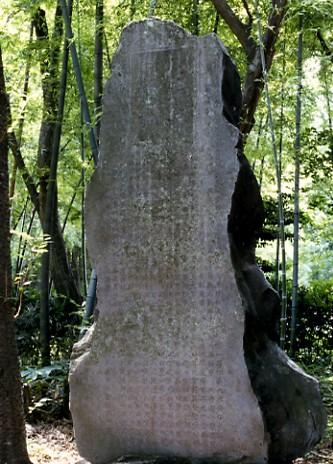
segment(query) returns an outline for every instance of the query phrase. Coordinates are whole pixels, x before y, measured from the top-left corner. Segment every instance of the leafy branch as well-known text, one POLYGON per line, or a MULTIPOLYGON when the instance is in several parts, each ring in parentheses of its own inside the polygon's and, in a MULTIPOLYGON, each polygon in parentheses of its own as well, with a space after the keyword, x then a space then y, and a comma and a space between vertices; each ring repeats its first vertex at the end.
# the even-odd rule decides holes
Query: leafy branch
MULTIPOLYGON (((254 115, 263 87, 263 71, 260 56, 260 46, 251 35, 252 17, 247 1, 243 0, 243 5, 250 19, 249 24, 245 24, 241 20, 225 0, 211 0, 215 7, 217 12, 223 19, 236 37, 243 48, 247 59, 247 69, 243 91, 243 104, 241 118, 241 131, 245 136, 249 134, 254 124, 254 115)), ((266 27, 263 36, 263 41, 262 45, 265 53, 265 57, 267 72, 270 69, 274 55, 276 43, 287 8, 287 0, 272 0, 272 4, 268 16, 266 27)))

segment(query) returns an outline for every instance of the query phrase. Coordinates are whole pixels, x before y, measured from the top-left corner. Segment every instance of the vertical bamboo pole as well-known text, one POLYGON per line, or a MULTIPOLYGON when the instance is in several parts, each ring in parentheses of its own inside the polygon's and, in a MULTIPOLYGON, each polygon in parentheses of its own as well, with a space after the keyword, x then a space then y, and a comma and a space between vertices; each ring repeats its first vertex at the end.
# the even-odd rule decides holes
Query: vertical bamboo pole
POLYGON ((80 121, 80 152, 82 165, 81 172, 81 178, 80 178, 82 186, 81 191, 81 247, 82 269, 83 287, 84 295, 87 296, 87 261, 86 244, 85 221, 85 197, 86 181, 85 177, 86 172, 85 165, 85 149, 83 127, 82 112, 81 110, 80 121))
MULTIPOLYGON (((259 148, 262 131, 263 121, 263 116, 261 116, 259 122, 257 136, 256 140, 255 149, 256 153, 257 153, 259 148)), ((254 159, 252 166, 252 171, 255 172, 257 159, 254 159)), ((261 187, 260 185, 259 183, 259 187, 261 187)))
POLYGON ((216 13, 214 24, 213 31, 216 35, 218 31, 218 29, 220 17, 219 13, 216 13))
POLYGON ((330 90, 327 80, 327 70, 325 67, 324 73, 324 77, 325 93, 326 103, 327 107, 328 121, 330 136, 332 136, 333 132, 332 118, 331 113, 330 97, 329 88, 330 90))
MULTIPOLYGON (((285 88, 285 74, 286 62, 285 55, 286 41, 284 38, 283 47, 283 61, 282 68, 281 91, 280 118, 279 148, 279 157, 278 155, 279 163, 279 167, 280 173, 282 170, 282 165, 283 143, 283 136, 284 132, 283 128, 284 124, 284 110, 285 88)), ((280 271, 280 238, 278 233, 276 244, 275 270, 274 283, 274 287, 279 294, 280 291, 280 281, 279 277, 280 271)))
POLYGON ((267 108, 268 112, 268 119, 271 135, 272 147, 276 174, 278 201, 279 227, 279 232, 281 247, 281 258, 282 270, 281 274, 282 280, 281 310, 280 339, 280 345, 283 350, 285 346, 286 326, 287 304, 286 268, 285 238, 284 215, 282 191, 281 169, 280 168, 277 148, 272 110, 269 90, 267 69, 265 56, 265 52, 263 46, 263 38, 261 22, 258 6, 258 1, 254 0, 255 10, 257 18, 258 28, 258 32, 262 70, 267 108))
POLYGON ((81 100, 82 104, 84 120, 88 128, 89 132, 89 137, 90 145, 95 166, 97 165, 98 159, 98 146, 93 126, 91 120, 89 108, 84 86, 81 70, 76 47, 72 30, 70 18, 67 7, 66 0, 60 0, 64 21, 65 25, 66 35, 68 41, 72 59, 73 67, 81 100))
POLYGON ((192 34, 198 36, 200 32, 199 17, 199 0, 192 0, 192 21, 191 19, 192 27, 192 34))
MULTIPOLYGON (((18 144, 20 148, 21 145, 25 116, 25 112, 28 93, 29 83, 30 77, 31 59, 32 55, 31 50, 31 46, 33 38, 33 22, 31 22, 30 26, 29 43, 29 47, 26 64, 24 82, 22 99, 23 103, 18 125, 17 138, 18 144)), ((16 159, 14 159, 10 184, 9 192, 10 202, 13 197, 15 192, 16 179, 18 166, 17 165, 16 159)))
POLYGON ((101 124, 102 99, 103 89, 103 47, 104 25, 104 7, 103 0, 96 0, 95 28, 95 49, 94 58, 95 56, 94 65, 94 102, 95 124, 97 144, 99 145, 100 130, 101 124))
MULTIPOLYGON (((25 239, 23 246, 22 251, 20 254, 20 259, 18 263, 17 274, 19 274, 22 270, 25 253, 28 241, 26 240, 25 239)), ((33 224, 35 217, 36 213, 36 209, 34 208, 31 214, 30 221, 27 230, 26 234, 30 235, 33 224)))
POLYGON ((18 274, 19 264, 21 256, 21 249, 23 240, 23 236, 22 236, 24 231, 26 219, 27 209, 28 204, 29 200, 29 197, 27 197, 24 207, 24 211, 22 219, 21 230, 21 234, 19 240, 18 248, 17 252, 17 256, 15 270, 15 275, 17 275, 18 274))
MULTIPOLYGON (((76 47, 72 30, 71 23, 67 8, 66 0, 60 0, 65 24, 66 36, 69 42, 73 66, 82 105, 84 120, 89 130, 89 140, 95 167, 97 166, 98 158, 98 146, 94 130, 92 125, 88 103, 86 95, 79 61, 76 47)), ((85 319, 88 319, 93 313, 97 282, 97 278, 95 270, 93 270, 87 294, 86 304, 85 319)))
POLYGON ((298 47, 297 60, 297 75, 298 79, 297 90, 296 115, 296 127, 295 150, 295 173, 294 196, 294 215, 293 268, 293 281, 291 318, 291 354, 294 355, 295 351, 295 339, 297 314, 298 298, 299 262, 299 201, 300 179, 300 162, 301 140, 301 120, 302 98, 302 74, 303 52, 303 15, 300 13, 299 22, 298 47))
MULTIPOLYGON (((87 269, 86 246, 85 223, 85 193, 86 185, 85 178, 86 174, 85 163, 86 158, 85 153, 85 140, 83 127, 84 127, 82 103, 80 101, 80 151, 81 161, 82 165, 81 172, 80 184, 82 184, 81 191, 81 246, 82 266, 83 288, 84 294, 86 298, 87 294, 87 269)), ((80 65, 82 65, 81 40, 80 13, 80 5, 79 0, 77 2, 77 19, 78 25, 77 29, 78 39, 78 54, 80 65)), ((76 191, 75 191, 72 198, 68 211, 68 215, 66 215, 63 227, 65 227, 68 217, 71 208, 74 202, 76 195, 76 191)))

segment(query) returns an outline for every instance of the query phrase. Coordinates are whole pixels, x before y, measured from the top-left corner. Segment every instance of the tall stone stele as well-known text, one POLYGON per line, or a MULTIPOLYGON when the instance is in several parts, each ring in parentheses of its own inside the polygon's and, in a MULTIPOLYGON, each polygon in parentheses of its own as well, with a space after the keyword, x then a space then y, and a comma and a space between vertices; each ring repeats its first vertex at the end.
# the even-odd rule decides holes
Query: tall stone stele
POLYGON ((246 463, 285 462, 309 449, 320 438, 325 420, 317 382, 297 368, 277 347, 275 326, 279 305, 277 296, 255 265, 254 252, 257 231, 262 219, 262 205, 257 185, 245 159, 236 153, 239 139, 238 122, 241 98, 238 73, 217 35, 193 37, 172 22, 149 19, 129 25, 124 31, 112 67, 112 75, 105 88, 100 158, 87 195, 87 231, 89 252, 98 276, 98 318, 93 328, 75 348, 71 364, 70 401, 79 453, 93 464, 106 464, 123 455, 154 455, 212 460, 220 463, 237 461, 246 463))

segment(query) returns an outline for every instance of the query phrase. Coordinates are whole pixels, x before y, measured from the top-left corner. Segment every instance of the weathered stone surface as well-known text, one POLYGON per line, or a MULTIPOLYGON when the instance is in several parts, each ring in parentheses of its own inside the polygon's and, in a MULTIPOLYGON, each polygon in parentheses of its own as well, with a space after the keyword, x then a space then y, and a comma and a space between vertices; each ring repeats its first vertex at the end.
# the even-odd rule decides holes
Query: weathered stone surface
POLYGON ((237 147, 239 132, 232 123, 237 122, 240 100, 239 77, 221 42, 215 35, 199 38, 190 36, 173 23, 150 19, 129 26, 123 33, 118 51, 113 63, 112 76, 105 89, 100 161, 87 195, 87 229, 89 251, 98 275, 98 319, 90 340, 84 339, 72 361, 70 379, 72 412, 77 442, 80 454, 94 464, 104 464, 124 454, 143 454, 213 459, 218 462, 263 462, 266 457, 266 438, 261 412, 252 389, 243 354, 244 314, 231 260, 227 225, 235 183, 238 174, 237 147))
MULTIPOLYGON (((192 464, 194 459, 181 457, 163 456, 158 456, 144 455, 142 454, 138 456, 133 455, 123 456, 113 461, 110 461, 103 464, 192 464)), ((195 464, 219 464, 221 460, 212 458, 208 460, 202 459, 195 459, 195 464)), ((228 464, 244 464, 244 459, 236 461, 229 461, 228 464)), ((93 464, 85 460, 80 460, 74 464, 93 464)))
POLYGON ((240 168, 232 203, 232 207, 229 219, 229 231, 233 262, 239 289, 242 295, 246 316, 244 343, 245 357, 253 388, 259 400, 269 438, 268 454, 269 462, 278 464, 289 463, 296 457, 302 456, 317 444, 323 435, 326 423, 326 413, 321 399, 318 381, 307 374, 294 363, 287 356, 277 345, 280 310, 279 298, 255 263, 255 248, 257 237, 263 223, 263 208, 258 186, 249 165, 244 156, 239 155, 240 168))

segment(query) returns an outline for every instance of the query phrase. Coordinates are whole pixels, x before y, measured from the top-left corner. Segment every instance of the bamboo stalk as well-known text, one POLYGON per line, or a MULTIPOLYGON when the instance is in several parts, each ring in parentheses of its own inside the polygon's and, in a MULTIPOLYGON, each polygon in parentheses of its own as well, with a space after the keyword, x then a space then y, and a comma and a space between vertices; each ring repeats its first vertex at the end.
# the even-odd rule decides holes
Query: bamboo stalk
MULTIPOLYGON (((73 66, 80 95, 82 106, 84 120, 89 129, 89 140, 95 167, 97 166, 98 158, 98 145, 94 131, 92 126, 89 108, 82 77, 81 68, 74 39, 67 7, 66 0, 60 0, 65 24, 66 36, 69 42, 73 66)), ((96 273, 93 270, 93 275, 90 281, 86 303, 86 313, 92 314, 94 309, 94 305, 97 283, 96 273), (94 295, 91 298, 89 292, 90 288, 94 295)))
POLYGON ((21 228, 21 234, 19 240, 18 248, 17 252, 17 256, 15 270, 15 275, 19 274, 18 273, 18 270, 20 257, 22 242, 23 240, 22 235, 24 231, 25 226, 26 216, 27 206, 29 201, 29 197, 27 197, 23 210, 25 212, 23 212, 21 228))
MULTIPOLYGON (((33 38, 33 22, 31 22, 30 27, 29 46, 29 50, 26 64, 24 81, 23 92, 22 98, 23 104, 19 120, 17 134, 17 139, 19 147, 21 146, 22 136, 25 117, 25 109, 27 100, 29 84, 30 77, 31 59, 32 55, 31 50, 31 46, 33 38)), ((18 166, 16 159, 14 157, 14 161, 12 171, 12 175, 10 181, 9 195, 11 202, 13 198, 15 191, 16 182, 18 166)))
MULTIPOLYGON (((262 130, 263 122, 263 116, 261 116, 259 122, 258 130, 257 135, 255 147, 255 151, 258 152, 262 130)), ((256 166, 256 160, 255 158, 252 164, 252 171, 255 172, 256 166)), ((260 185, 259 183, 259 187, 261 187, 260 185)))
POLYGON ((26 202, 25 202, 23 207, 16 222, 15 223, 12 227, 12 230, 16 230, 22 218, 26 208, 26 204, 29 198, 29 194, 26 199, 26 202))
POLYGON ((104 25, 104 9, 103 0, 96 0, 96 8, 95 31, 95 50, 94 57, 95 55, 94 66, 94 104, 95 124, 97 144, 99 145, 100 130, 101 124, 102 99, 103 89, 103 47, 104 25))
MULTIPOLYGON (((286 45, 286 41, 284 38, 283 47, 283 61, 282 68, 281 91, 280 118, 279 148, 279 168, 282 173, 282 165, 283 143, 283 136, 284 132, 283 128, 284 122, 284 110, 285 88, 285 72, 286 64, 285 53, 286 45)), ((280 292, 280 281, 279 277, 280 271, 280 239, 279 234, 276 241, 275 273, 274 280, 274 287, 279 294, 280 292)))
POLYGON ((218 30, 220 15, 217 13, 216 12, 215 18, 213 30, 214 33, 217 34, 218 30))
POLYGON ((297 70, 298 78, 296 112, 296 128, 295 151, 295 173, 294 196, 294 219, 293 264, 293 289, 292 293, 291 324, 291 354, 294 355, 295 351, 295 340, 297 315, 298 297, 299 264, 299 202, 300 180, 300 162, 301 140, 301 120, 302 98, 302 88, 303 40, 303 15, 301 14, 299 18, 298 52, 297 57, 297 70))
POLYGON ((257 18, 260 54, 266 101, 268 113, 268 119, 271 135, 272 147, 274 159, 277 186, 278 202, 279 226, 279 234, 281 246, 282 283, 280 333, 280 345, 283 350, 285 346, 286 326, 287 304, 286 268, 285 236, 283 199, 282 192, 281 169, 279 164, 279 160, 277 148, 270 96, 269 91, 268 78, 265 55, 263 44, 263 37, 261 23, 261 18, 259 12, 257 0, 254 0, 255 10, 257 18))
MULTIPOLYGON (((84 125, 82 103, 80 104, 80 134, 79 138, 81 162, 82 166, 81 171, 81 177, 72 197, 63 225, 63 230, 64 230, 72 207, 76 196, 77 190, 82 183, 81 200, 81 255, 83 268, 82 269, 84 292, 85 297, 87 296, 87 292, 86 251, 85 224, 85 218, 84 214, 85 204, 85 169, 84 165, 85 161, 85 140, 83 127, 84 125)), ((80 15, 80 4, 78 0, 77 5, 77 18, 78 24, 77 28, 78 44, 78 54, 80 65, 81 65, 82 56, 81 49, 81 38, 80 15)), ((96 6, 96 20, 98 23, 97 10, 97 3, 96 6)), ((94 83, 95 85, 96 75, 94 68, 94 83)), ((94 87, 95 98, 96 96, 96 91, 94 87)), ((97 35, 95 31, 95 40, 97 35)), ((95 132, 99 135, 99 131, 95 132)), ((95 67, 96 65, 96 58, 95 60, 95 67)))
POLYGON ((327 72, 325 68, 324 74, 324 78, 325 94, 327 108, 328 122, 330 135, 332 136, 333 132, 332 118, 331 111, 330 99, 329 90, 329 86, 327 80, 327 72))
POLYGON ((89 137, 90 145, 94 161, 94 165, 97 166, 98 158, 98 146, 91 120, 89 108, 84 85, 82 77, 81 67, 79 61, 76 47, 67 6, 66 0, 60 0, 64 21, 65 25, 66 35, 68 41, 72 59, 73 67, 76 79, 82 105, 85 124, 87 125, 89 132, 89 137))
POLYGON ((199 0, 192 0, 192 34, 198 36, 200 32, 199 13, 199 0))
MULTIPOLYGON (((78 190, 75 190, 73 194, 67 210, 64 221, 62 227, 62 234, 65 230, 65 229, 68 219, 70 212, 75 200, 77 193, 77 191, 78 190)), ((81 176, 79 181, 77 185, 76 184, 76 189, 77 189, 79 188, 82 182, 82 176, 81 176)))
MULTIPOLYGON (((22 270, 24 257, 28 241, 26 239, 24 242, 22 251, 18 265, 17 274, 20 274, 22 270)), ((36 209, 34 207, 33 209, 27 231, 28 236, 31 232, 36 213, 36 209)))
POLYGON ((54 210, 57 206, 56 190, 57 188, 57 170, 60 148, 61 135, 67 85, 68 56, 69 55, 66 37, 64 43, 61 75, 60 80, 60 90, 58 100, 58 109, 55 124, 50 167, 47 192, 43 233, 46 240, 47 246, 46 252, 43 253, 42 258, 41 281, 40 334, 42 365, 46 365, 50 364, 50 339, 49 316, 49 287, 50 265, 50 259, 51 245, 49 239, 52 235, 54 227, 54 210))

